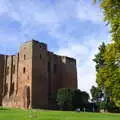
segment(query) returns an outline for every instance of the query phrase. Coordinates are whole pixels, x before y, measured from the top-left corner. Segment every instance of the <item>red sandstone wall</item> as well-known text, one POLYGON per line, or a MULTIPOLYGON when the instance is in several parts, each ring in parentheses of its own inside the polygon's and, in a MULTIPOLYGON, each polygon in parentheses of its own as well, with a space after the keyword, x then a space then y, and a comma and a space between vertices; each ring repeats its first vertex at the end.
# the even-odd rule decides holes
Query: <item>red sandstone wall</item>
POLYGON ((4 69, 4 56, 2 55, 0 55, 0 107, 2 104, 2 97, 3 87, 3 83, 4 69))
POLYGON ((19 56, 19 65, 18 72, 19 70, 18 75, 18 90, 17 97, 19 101, 18 104, 18 106, 26 108, 29 107, 27 108, 31 108, 32 96, 32 41, 30 42, 28 42, 21 46, 19 56))
POLYGON ((73 59, 66 57, 61 57, 61 60, 62 62, 60 66, 61 66, 62 78, 62 87, 65 88, 77 88, 77 74, 76 65, 76 61, 73 59))
POLYGON ((40 108, 38 107, 47 107, 48 105, 48 65, 47 67, 48 63, 47 48, 47 46, 43 44, 41 44, 37 42, 33 41, 33 51, 32 72, 33 70, 32 75, 32 107, 36 108, 36 107, 40 108))
POLYGON ((56 98, 56 93, 59 87, 60 89, 61 87, 61 73, 59 65, 60 64, 60 60, 58 56, 50 52, 48 52, 48 61, 49 63, 48 70, 49 68, 48 73, 48 81, 49 85, 48 83, 49 87, 48 85, 49 91, 48 90, 49 98, 49 106, 51 106, 55 105, 56 100, 55 96, 56 98))
POLYGON ((5 66, 4 82, 3 86, 4 84, 3 88, 4 87, 3 95, 4 93, 3 102, 3 106, 11 106, 11 103, 12 99, 10 94, 10 90, 12 81, 12 68, 13 56, 6 56, 5 63, 6 63, 5 66))
POLYGON ((31 99, 31 92, 32 70, 32 42, 27 42, 29 43, 25 43, 20 49, 20 53, 14 56, 7 56, 5 61, 6 65, 5 63, 4 81, 4 89, 3 106, 14 107, 26 108, 29 107, 30 109, 31 105, 32 104, 30 104, 32 100, 31 99), (28 91, 27 93, 27 87, 29 87, 29 91, 28 91), (23 74, 23 70, 25 67, 25 71, 23 74), (29 103, 29 105, 26 104, 29 103), (29 96, 28 93, 28 92, 29 92, 29 96))

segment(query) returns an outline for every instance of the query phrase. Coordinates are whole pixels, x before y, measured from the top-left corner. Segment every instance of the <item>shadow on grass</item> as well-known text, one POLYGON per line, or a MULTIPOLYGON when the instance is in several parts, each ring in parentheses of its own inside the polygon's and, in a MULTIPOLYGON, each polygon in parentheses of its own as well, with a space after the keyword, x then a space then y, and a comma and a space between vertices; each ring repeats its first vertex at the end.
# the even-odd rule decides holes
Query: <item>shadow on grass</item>
POLYGON ((7 108, 0 107, 0 111, 3 110, 10 110, 7 108))

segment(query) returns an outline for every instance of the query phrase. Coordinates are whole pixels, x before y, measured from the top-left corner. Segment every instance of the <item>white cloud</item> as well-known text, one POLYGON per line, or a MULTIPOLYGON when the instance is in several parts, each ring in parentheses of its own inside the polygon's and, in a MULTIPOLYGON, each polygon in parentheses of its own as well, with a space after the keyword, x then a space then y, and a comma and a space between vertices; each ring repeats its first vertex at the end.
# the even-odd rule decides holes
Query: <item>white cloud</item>
MULTIPOLYGON (((58 51, 56 51, 56 53, 69 56, 75 57, 77 60, 78 73, 79 87, 80 89, 88 91, 93 83, 94 85, 95 83, 95 65, 92 60, 93 57, 97 50, 97 45, 101 42, 100 38, 98 39, 93 35, 89 35, 86 37, 82 36, 83 40, 80 41, 81 37, 76 39, 73 35, 72 37, 71 32, 74 32, 74 28, 78 25, 76 23, 74 27, 67 26, 66 30, 63 25, 68 23, 71 19, 74 20, 78 20, 80 25, 81 23, 79 22, 87 21, 97 24, 101 24, 101 16, 102 16, 99 8, 95 6, 94 6, 89 2, 86 0, 58 0, 53 4, 48 3, 43 0, 16 0, 18 1, 12 0, 13 1, 7 0, 0 0, 0 17, 4 16, 8 17, 8 22, 11 20, 19 23, 20 25, 19 32, 11 32, 11 34, 5 33, 4 28, 0 28, 4 31, 0 36, 0 44, 2 44, 4 50, 4 46, 13 42, 18 46, 24 41, 35 36, 36 36, 37 32, 45 30, 50 36, 56 39, 56 41, 51 41, 57 43, 59 47, 58 51), (61 30, 61 26, 63 26, 62 31, 59 30, 61 30)), ((82 31, 80 27, 77 31, 82 31)), ((101 37, 102 40, 106 39, 107 38, 101 37)), ((12 48, 13 44, 12 46, 11 44, 11 50, 12 48)), ((86 27, 84 30, 87 29, 86 27)), ((95 33, 90 33, 93 34, 95 33)))
POLYGON ((22 25, 22 26, 29 25, 39 25, 41 24, 46 26, 52 24, 52 25, 60 23, 68 19, 75 18, 75 19, 84 20, 89 20, 91 21, 100 23, 101 15, 101 13, 98 7, 96 7, 91 4, 81 0, 58 0, 54 5, 50 4, 48 4, 45 2, 40 1, 36 0, 37 1, 32 0, 28 0, 14 1, 11 2, 10 0, 1 0, 0 3, 0 14, 5 14, 12 18, 11 19, 19 21, 22 25))
POLYGON ((86 3, 85 1, 80 1, 77 5, 77 10, 76 8, 77 14, 78 15, 76 15, 78 19, 83 20, 87 20, 91 21, 95 23, 99 23, 102 22, 103 18, 103 16, 102 12, 101 12, 99 7, 94 4, 93 6, 92 2, 87 4, 86 3))
MULTIPOLYGON (((52 4, 45 2, 37 0, 36 1, 32 0, 22 0, 18 1, 12 0, 14 1, 6 0, 0 0, 0 17, 7 16, 9 17, 8 20, 9 23, 10 19, 14 21, 17 21, 20 25, 19 35, 16 33, 12 33, 17 35, 16 36, 22 35, 31 37, 36 35, 36 31, 46 30, 50 35, 58 39, 66 36, 67 37, 63 39, 68 39, 68 30, 70 31, 74 30, 70 28, 65 31, 62 33, 60 32, 59 31, 60 27, 65 24, 64 23, 65 21, 67 25, 67 22, 71 19, 76 19, 80 21, 83 21, 88 20, 99 24, 100 23, 101 23, 99 19, 102 16, 96 13, 100 13, 99 9, 90 3, 80 0, 59 0, 54 3, 56 4, 52 4), (67 33, 67 35, 65 35, 66 33, 67 33), (64 35, 61 34, 63 34, 64 33, 64 35)), ((6 33, 2 33, 5 35, 6 37, 6 33)), ((9 34, 7 34, 7 35, 9 39, 9 34)), ((3 29, 5 28, 0 28, 3 29)))

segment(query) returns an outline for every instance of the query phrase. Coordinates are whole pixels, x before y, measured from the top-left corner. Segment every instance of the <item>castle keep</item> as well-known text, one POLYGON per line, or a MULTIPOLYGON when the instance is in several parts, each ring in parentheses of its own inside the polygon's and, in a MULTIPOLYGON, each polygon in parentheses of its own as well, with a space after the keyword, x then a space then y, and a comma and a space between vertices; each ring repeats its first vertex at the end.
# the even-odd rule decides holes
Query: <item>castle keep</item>
POLYGON ((0 105, 3 106, 11 107, 28 108, 46 108, 51 105, 55 105, 55 97, 56 91, 60 88, 77 88, 77 76, 76 65, 76 61, 75 59, 63 56, 59 56, 47 50, 47 46, 45 43, 41 43, 37 41, 33 40, 32 40, 25 43, 20 47, 20 52, 15 55, 0 55, 0 105))

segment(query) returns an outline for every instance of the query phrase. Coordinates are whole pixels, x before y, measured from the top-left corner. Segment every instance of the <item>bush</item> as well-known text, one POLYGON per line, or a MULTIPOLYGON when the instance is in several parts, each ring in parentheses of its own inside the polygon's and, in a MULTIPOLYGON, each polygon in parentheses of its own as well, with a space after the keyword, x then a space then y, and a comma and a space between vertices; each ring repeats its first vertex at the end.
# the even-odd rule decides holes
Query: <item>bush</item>
POLYGON ((105 102, 101 102, 100 105, 100 109, 106 109, 107 107, 107 103, 105 102))

